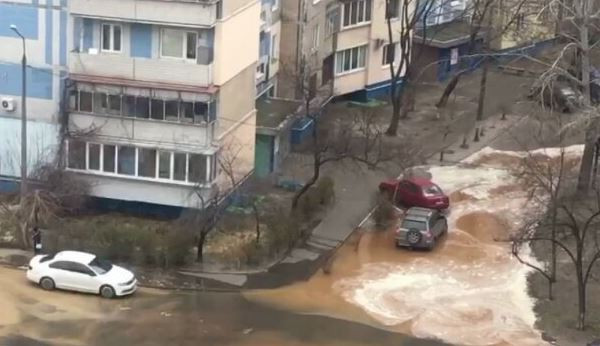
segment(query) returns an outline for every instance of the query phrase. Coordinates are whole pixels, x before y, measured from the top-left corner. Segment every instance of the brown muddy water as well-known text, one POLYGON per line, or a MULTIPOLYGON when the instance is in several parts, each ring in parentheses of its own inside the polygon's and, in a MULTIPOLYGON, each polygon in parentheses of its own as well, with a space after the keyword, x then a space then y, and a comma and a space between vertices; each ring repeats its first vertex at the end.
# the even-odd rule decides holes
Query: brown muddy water
POLYGON ((294 346, 415 345, 430 346, 442 344, 428 339, 438 339, 455 345, 542 345, 539 334, 534 327, 533 303, 526 290, 526 269, 511 257, 506 244, 494 241, 517 227, 522 216, 530 207, 525 200, 523 189, 508 170, 482 167, 436 167, 429 169, 435 179, 452 198, 452 209, 448 216, 450 228, 448 236, 431 252, 411 251, 394 248, 393 229, 380 231, 365 226, 363 232, 352 237, 338 250, 328 275, 320 271, 309 280, 279 289, 247 292, 243 294, 223 293, 189 293, 142 290, 127 299, 106 300, 87 295, 44 291, 27 282, 22 271, 0 268, 0 345, 239 345, 246 346, 271 345, 294 346))
POLYGON ((496 159, 500 168, 473 166, 434 167, 430 169, 434 179, 451 197, 452 207, 448 216, 450 231, 432 252, 414 251, 395 248, 393 228, 382 231, 366 226, 362 233, 353 236, 335 253, 335 259, 328 274, 320 271, 308 281, 280 289, 249 292, 245 297, 269 306, 306 314, 330 316, 357 322, 390 331, 412 335, 421 338, 435 338, 456 345, 545 345, 535 327, 534 302, 528 295, 526 278, 528 269, 511 256, 508 244, 497 240, 505 239, 517 228, 527 212, 535 208, 527 202, 524 188, 508 169, 507 162, 516 161, 507 155, 495 153, 494 160, 488 158, 486 164, 493 164, 496 159))

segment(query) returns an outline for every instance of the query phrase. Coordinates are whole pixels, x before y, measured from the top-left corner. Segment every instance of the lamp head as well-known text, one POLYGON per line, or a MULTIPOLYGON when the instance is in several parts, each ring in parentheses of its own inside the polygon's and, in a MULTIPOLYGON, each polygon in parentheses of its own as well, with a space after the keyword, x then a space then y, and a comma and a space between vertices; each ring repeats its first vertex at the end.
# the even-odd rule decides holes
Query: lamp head
POLYGON ((17 26, 13 24, 11 24, 10 27, 11 30, 17 30, 17 26))

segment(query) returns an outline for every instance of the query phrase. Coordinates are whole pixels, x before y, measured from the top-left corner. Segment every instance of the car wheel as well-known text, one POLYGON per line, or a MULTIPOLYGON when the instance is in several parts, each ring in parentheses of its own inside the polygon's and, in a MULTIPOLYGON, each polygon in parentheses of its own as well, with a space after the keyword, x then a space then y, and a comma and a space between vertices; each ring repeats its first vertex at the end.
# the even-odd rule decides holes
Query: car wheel
POLYGON ((115 292, 113 288, 111 286, 105 285, 100 288, 100 295, 104 298, 105 298, 109 299, 114 297, 115 296, 115 292))
POLYGON ((416 245, 420 243, 422 238, 422 235, 420 231, 416 229, 411 229, 407 232, 406 237, 406 239, 408 243, 412 246, 416 245))
POLYGON ((55 287, 55 283, 52 278, 46 277, 44 277, 40 280, 39 285, 45 290, 53 290, 55 287))

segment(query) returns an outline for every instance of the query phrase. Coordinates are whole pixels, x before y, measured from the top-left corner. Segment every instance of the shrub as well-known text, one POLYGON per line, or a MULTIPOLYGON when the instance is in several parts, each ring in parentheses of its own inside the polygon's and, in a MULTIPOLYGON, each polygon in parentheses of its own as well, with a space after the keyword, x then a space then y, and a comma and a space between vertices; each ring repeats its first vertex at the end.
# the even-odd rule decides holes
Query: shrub
POLYGON ((379 195, 378 198, 378 204, 375 210, 373 215, 376 227, 381 229, 386 228, 389 226, 391 220, 393 220, 395 216, 395 209, 391 201, 383 195, 379 195))
POLYGON ((319 181, 316 187, 317 192, 319 197, 319 203, 322 205, 327 205, 332 202, 335 196, 334 187, 334 180, 330 177, 322 177, 319 181))
POLYGON ((187 264, 191 255, 191 251, 194 246, 194 238, 192 234, 188 232, 176 229, 174 229, 166 232, 162 238, 161 245, 159 249, 160 252, 158 257, 163 267, 167 268, 175 266, 181 266, 187 264))

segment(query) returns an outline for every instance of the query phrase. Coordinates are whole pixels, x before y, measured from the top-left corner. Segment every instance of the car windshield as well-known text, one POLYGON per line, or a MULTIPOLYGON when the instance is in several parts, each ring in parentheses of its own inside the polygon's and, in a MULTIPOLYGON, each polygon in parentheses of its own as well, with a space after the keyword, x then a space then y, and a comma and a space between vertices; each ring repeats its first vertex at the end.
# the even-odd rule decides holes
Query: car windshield
POLYGON ((40 260, 40 263, 43 263, 53 259, 54 258, 54 254, 44 255, 40 260))
POLYGON ((430 185, 432 186, 425 187, 423 190, 425 196, 433 196, 442 195, 443 193, 441 189, 436 185, 430 185))
POLYGON ((408 229, 412 229, 425 230, 426 228, 426 224, 425 222, 412 220, 407 220, 405 219, 402 223, 402 228, 408 229))
POLYGON ((108 272, 112 269, 112 264, 106 260, 102 260, 96 257, 96 258, 89 263, 89 265, 94 271, 100 275, 104 274, 108 272))

